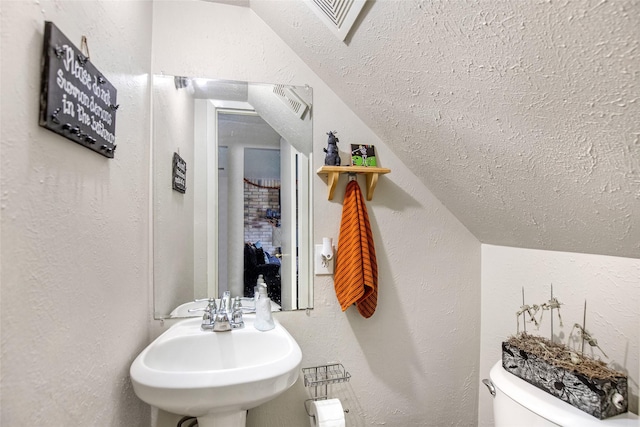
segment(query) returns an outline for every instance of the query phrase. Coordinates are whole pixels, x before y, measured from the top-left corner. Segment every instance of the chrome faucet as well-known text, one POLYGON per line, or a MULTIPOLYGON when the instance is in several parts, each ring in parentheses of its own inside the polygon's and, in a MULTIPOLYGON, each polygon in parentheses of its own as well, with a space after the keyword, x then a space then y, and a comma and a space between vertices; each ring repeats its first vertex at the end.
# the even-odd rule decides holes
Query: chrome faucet
POLYGON ((244 327, 244 322, 242 316, 242 308, 240 301, 240 297, 235 298, 233 306, 233 313, 229 314, 227 308, 231 306, 230 299, 230 293, 225 291, 221 300, 219 309, 216 305, 216 301, 212 298, 208 299, 208 307, 188 310, 191 312, 196 311, 204 311, 201 326, 202 330, 211 330, 214 332, 222 332, 244 327))
POLYGON ((219 309, 215 316, 213 328, 213 332, 222 332, 231 330, 231 324, 228 315, 228 310, 230 302, 230 291, 225 291, 222 296, 219 309))

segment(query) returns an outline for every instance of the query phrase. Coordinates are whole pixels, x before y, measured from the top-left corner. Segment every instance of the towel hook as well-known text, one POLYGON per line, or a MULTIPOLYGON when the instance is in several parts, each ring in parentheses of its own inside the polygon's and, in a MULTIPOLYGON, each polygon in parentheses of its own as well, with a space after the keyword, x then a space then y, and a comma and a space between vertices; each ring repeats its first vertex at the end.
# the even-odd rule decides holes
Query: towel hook
POLYGON ((349 182, 353 181, 357 181, 357 176, 355 172, 349 172, 348 175, 348 180, 349 182))

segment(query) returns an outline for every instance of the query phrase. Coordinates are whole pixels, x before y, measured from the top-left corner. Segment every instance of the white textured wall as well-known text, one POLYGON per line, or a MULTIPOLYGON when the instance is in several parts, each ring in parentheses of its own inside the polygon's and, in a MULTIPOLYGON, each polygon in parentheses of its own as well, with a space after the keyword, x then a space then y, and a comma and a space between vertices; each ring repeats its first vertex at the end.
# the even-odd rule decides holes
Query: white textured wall
MULTIPOLYGON (((640 316, 638 309, 640 302, 640 291, 638 284, 640 277, 640 260, 636 259, 502 247, 482 244, 482 320, 480 366, 480 378, 488 378, 489 370, 501 358, 501 342, 509 336, 515 334, 517 327, 515 314, 522 304, 522 288, 525 287, 525 297, 528 304, 540 304, 549 300, 550 294, 550 284, 553 283, 554 294, 562 304, 561 311, 564 327, 559 326, 558 318, 554 318, 554 335, 562 337, 566 343, 574 323, 582 324, 584 304, 587 300, 586 327, 610 359, 602 359, 629 374, 630 408, 633 412, 638 413, 640 316)), ((492 401, 484 386, 480 385, 478 426, 493 426, 492 401)), ((547 338, 550 333, 550 312, 545 312, 539 333, 547 338)), ((526 328, 530 334, 536 328, 529 323, 526 328)), ((602 357, 597 350, 592 354, 602 357)))
POLYGON ((1 31, 1 145, 1 297, 1 424, 7 426, 107 426, 144 425, 149 423, 149 409, 136 398, 130 385, 129 365, 147 342, 149 334, 148 237, 148 170, 149 110, 147 77, 150 61, 150 2, 0 1, 1 31), (92 61, 117 89, 118 110, 116 132, 118 146, 115 159, 110 160, 38 126, 40 68, 45 20, 53 21, 78 48, 83 34, 87 36, 92 61))
MULTIPOLYGON (((333 386, 332 394, 341 398, 350 411, 347 417, 349 426, 380 425, 404 426, 413 425, 475 425, 478 386, 480 267, 480 244, 441 204, 420 182, 322 81, 304 65, 278 37, 248 9, 209 3, 185 2, 154 2, 153 71, 184 75, 200 75, 229 79, 310 85, 314 90, 314 170, 322 164, 327 131, 338 130, 344 159, 349 143, 372 143, 376 146, 381 164, 392 169, 392 173, 380 178, 373 201, 367 203, 376 243, 380 276, 380 292, 377 312, 371 319, 363 319, 352 309, 342 314, 336 301, 332 278, 325 276, 315 277, 315 308, 307 312, 279 313, 278 317, 301 345, 304 366, 341 361, 352 374, 351 383, 333 386)), ((301 426, 309 423, 303 404, 309 393, 300 382, 278 399, 249 412, 248 426, 301 426)), ((337 239, 346 177, 341 178, 334 201, 327 201, 325 180, 317 175, 313 178, 314 230, 316 243, 325 235, 337 239)), ((154 334, 163 329, 155 323, 154 334)))

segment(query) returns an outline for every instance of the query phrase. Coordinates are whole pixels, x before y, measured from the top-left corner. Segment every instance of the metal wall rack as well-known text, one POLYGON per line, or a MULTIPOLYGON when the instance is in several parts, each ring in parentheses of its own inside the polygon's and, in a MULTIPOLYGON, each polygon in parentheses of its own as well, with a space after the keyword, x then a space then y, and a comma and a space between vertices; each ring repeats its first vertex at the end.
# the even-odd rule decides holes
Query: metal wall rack
MULTIPOLYGON (((351 377, 350 373, 346 371, 343 365, 339 363, 331 364, 305 368, 302 369, 304 379, 304 385, 312 390, 312 398, 305 401, 305 408, 310 417, 311 415, 307 403, 311 401, 322 400, 328 398, 328 385, 333 384, 340 383, 349 381, 351 377)), ((349 412, 348 409, 344 411, 349 412)))

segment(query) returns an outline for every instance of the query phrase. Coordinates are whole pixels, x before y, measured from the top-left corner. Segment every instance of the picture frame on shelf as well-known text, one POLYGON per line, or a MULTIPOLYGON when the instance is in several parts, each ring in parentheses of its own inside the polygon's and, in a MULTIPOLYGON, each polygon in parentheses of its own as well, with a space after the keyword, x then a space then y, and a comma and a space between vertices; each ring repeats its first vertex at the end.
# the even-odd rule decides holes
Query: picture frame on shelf
POLYGON ((351 144, 351 166, 357 166, 374 167, 378 166, 377 161, 375 149, 374 145, 356 144, 351 144))

